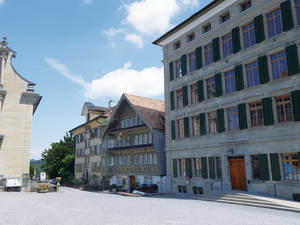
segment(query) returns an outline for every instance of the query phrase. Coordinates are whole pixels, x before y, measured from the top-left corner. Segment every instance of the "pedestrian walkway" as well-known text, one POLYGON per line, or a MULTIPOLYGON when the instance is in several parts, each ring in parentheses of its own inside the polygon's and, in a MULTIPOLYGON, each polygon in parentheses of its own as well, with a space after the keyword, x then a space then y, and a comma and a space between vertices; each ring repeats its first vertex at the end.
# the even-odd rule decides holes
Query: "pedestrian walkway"
POLYGON ((251 194, 243 192, 212 192, 204 195, 194 196, 190 198, 200 200, 206 201, 210 201, 224 203, 244 205, 258 207, 269 208, 274 209, 291 211, 300 213, 300 203, 295 201, 287 200, 280 199, 266 196, 258 195, 251 194))

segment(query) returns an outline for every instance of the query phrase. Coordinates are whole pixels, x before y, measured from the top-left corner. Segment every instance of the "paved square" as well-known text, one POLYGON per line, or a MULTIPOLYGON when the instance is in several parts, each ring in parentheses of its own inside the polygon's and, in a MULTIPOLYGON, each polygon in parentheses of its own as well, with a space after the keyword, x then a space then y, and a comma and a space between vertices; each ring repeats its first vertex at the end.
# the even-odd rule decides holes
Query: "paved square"
POLYGON ((7 225, 93 225, 171 225, 189 225, 193 224, 210 225, 251 225, 255 224, 266 225, 299 225, 300 217, 300 213, 295 213, 283 211, 243 206, 184 199, 176 199, 156 197, 127 197, 110 194, 95 193, 82 191, 70 188, 62 188, 61 193, 49 193, 45 194, 31 193, 0 192, 0 225, 7 225))

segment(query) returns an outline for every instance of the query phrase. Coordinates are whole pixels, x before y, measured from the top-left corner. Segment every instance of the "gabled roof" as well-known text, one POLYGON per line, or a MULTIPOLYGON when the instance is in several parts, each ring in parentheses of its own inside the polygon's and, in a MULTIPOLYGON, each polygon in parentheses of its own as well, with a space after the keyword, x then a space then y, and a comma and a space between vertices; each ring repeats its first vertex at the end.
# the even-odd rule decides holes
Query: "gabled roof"
POLYGON ((164 122, 165 110, 165 105, 163 101, 153 99, 145 97, 137 96, 129 94, 123 94, 127 99, 136 109, 140 114, 142 118, 143 119, 147 121, 151 126, 152 128, 157 129, 165 129, 164 126, 165 126, 164 122))
POLYGON ((102 107, 100 106, 95 106, 93 103, 89 102, 85 102, 83 108, 82 107, 82 111, 81 115, 84 115, 84 111, 85 107, 86 107, 88 111, 95 111, 101 113, 106 113, 112 111, 113 108, 102 107))
POLYGON ((104 132, 105 133, 110 124, 113 120, 115 115, 119 110, 119 108, 122 102, 125 101, 132 107, 147 126, 153 129, 155 129, 164 130, 165 128, 164 118, 165 114, 165 106, 163 101, 153 99, 134 95, 128 94, 123 94, 120 99, 117 105, 114 109, 110 117, 106 128, 104 132))

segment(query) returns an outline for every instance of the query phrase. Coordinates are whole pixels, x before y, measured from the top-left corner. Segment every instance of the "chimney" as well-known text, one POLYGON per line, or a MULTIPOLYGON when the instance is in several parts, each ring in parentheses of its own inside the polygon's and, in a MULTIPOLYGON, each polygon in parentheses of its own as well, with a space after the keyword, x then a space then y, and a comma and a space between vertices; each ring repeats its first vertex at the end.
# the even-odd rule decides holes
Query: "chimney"
POLYGON ((111 99, 108 103, 108 107, 110 108, 114 107, 114 101, 112 100, 111 99))

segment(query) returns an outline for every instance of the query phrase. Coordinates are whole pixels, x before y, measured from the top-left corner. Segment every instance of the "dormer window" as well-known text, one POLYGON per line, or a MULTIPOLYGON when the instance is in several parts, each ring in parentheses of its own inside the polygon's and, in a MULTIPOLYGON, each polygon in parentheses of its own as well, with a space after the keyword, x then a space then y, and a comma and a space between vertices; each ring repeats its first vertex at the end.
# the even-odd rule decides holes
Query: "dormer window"
POLYGON ((190 33, 192 34, 187 35, 187 41, 189 42, 195 39, 195 33, 190 33))
POLYGON ((203 28, 203 33, 205 33, 211 30, 211 23, 204 25, 203 28))
POLYGON ((242 11, 244 11, 248 9, 252 6, 252 4, 251 0, 247 0, 249 1, 246 1, 240 4, 241 10, 242 11))
POLYGON ((174 49, 177 49, 181 47, 181 41, 176 41, 178 42, 174 43, 174 49))
POLYGON ((229 20, 230 18, 230 13, 228 12, 224 14, 220 17, 221 23, 223 23, 229 20))

